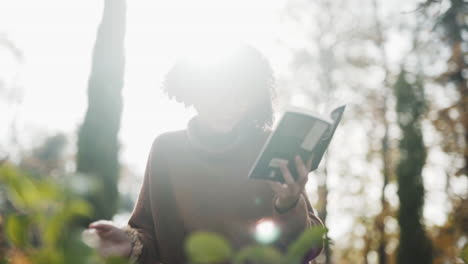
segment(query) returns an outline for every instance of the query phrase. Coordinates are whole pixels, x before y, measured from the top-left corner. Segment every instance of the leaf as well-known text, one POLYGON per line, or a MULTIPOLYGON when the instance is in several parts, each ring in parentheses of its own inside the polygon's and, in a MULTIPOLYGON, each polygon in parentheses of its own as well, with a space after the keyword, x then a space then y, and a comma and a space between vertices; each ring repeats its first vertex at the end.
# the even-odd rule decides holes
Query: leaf
POLYGON ((29 220, 27 216, 21 215, 9 215, 6 221, 6 233, 7 237, 12 244, 19 248, 25 248, 28 244, 28 240, 29 220))
POLYGON ((76 200, 72 200, 67 206, 69 215, 68 214, 69 217, 80 216, 86 216, 90 215, 91 211, 92 210, 90 205, 84 201, 82 200, 74 199, 76 200))
POLYGON ((189 236, 185 244, 185 250, 189 260, 194 263, 199 264, 210 264, 219 263, 230 259, 233 255, 233 251, 231 247, 227 241, 223 238, 215 233, 209 232, 202 232, 196 232, 189 236))
POLYGON ((284 259, 280 252, 274 248, 266 246, 259 246, 250 246, 243 249, 237 254, 234 260, 234 264, 243 264, 247 263, 254 264, 277 264, 284 263, 283 261, 284 259))
POLYGON ((461 259, 462 259, 465 264, 468 264, 468 243, 466 243, 466 244, 462 250, 460 254, 461 259))
POLYGON ((326 228, 320 227, 314 227, 305 231, 290 245, 288 249, 287 256, 288 263, 301 263, 302 259, 307 256, 308 253, 312 251, 322 247, 324 241, 323 237, 326 232, 326 228))
POLYGON ((107 257, 105 260, 105 264, 128 264, 130 263, 129 260, 126 259, 121 257, 111 256, 112 257, 107 257))
POLYGON ((37 188, 27 175, 17 170, 13 167, 4 167, 0 172, 0 180, 5 181, 9 188, 7 188, 7 194, 16 207, 24 210, 25 209, 35 208, 37 201, 40 201, 40 197, 37 192, 37 188))

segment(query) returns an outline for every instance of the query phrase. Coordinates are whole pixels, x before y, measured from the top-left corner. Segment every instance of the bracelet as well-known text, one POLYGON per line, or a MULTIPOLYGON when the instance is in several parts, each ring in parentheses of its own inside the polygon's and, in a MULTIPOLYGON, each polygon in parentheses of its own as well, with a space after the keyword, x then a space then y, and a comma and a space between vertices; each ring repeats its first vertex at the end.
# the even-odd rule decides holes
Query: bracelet
POLYGON ((123 228, 124 231, 128 236, 130 238, 132 247, 129 255, 129 259, 131 263, 137 263, 137 261, 142 251, 142 244, 138 236, 138 231, 130 226, 125 226, 127 227, 123 228))
POLYGON ((276 202, 279 197, 277 196, 274 197, 274 199, 273 204, 275 209, 279 214, 283 214, 295 207, 298 203, 300 199, 301 195, 299 195, 295 202, 290 206, 288 208, 284 209, 281 210, 276 207, 276 202))

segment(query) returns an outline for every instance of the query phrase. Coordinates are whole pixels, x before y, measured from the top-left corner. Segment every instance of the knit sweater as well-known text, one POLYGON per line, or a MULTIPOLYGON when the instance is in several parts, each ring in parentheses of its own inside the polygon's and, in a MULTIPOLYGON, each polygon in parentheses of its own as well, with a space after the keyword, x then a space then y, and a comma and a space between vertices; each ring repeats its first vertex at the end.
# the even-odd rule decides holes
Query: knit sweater
POLYGON ((271 243, 282 251, 307 228, 323 224, 315 214, 304 191, 294 207, 285 212, 278 212, 274 206, 274 192, 265 180, 248 179, 247 175, 268 136, 271 131, 257 128, 236 128, 225 134, 214 134, 199 124, 197 116, 190 120, 186 129, 164 133, 156 138, 152 145, 146 167, 143 181, 137 202, 125 229, 132 239, 133 247, 131 258, 140 264, 188 264, 184 251, 184 242, 188 235, 195 231, 207 231, 216 232, 230 242, 235 250, 256 243, 254 232, 256 224, 259 220, 270 219, 276 224, 280 232, 279 238, 271 243))

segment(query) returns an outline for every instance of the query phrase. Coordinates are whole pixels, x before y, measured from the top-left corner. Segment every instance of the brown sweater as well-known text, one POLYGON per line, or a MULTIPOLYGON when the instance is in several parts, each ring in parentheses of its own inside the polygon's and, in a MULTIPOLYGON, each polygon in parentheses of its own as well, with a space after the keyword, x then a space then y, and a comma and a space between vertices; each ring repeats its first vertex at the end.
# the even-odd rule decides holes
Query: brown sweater
POLYGON ((230 133, 223 135, 210 134, 199 125, 196 116, 189 121, 187 129, 164 133, 155 139, 151 148, 139 197, 128 224, 135 235, 135 245, 132 255, 141 264, 186 264, 183 245, 187 235, 194 231, 211 231, 216 232, 226 238, 236 250, 256 242, 252 232, 256 222, 263 218, 272 219, 280 227, 280 237, 273 245, 283 250, 304 230, 313 226, 323 225, 314 212, 304 193, 295 207, 281 214, 275 210, 273 201, 274 193, 266 181, 247 179, 248 172, 270 132, 257 129, 235 129, 230 133))

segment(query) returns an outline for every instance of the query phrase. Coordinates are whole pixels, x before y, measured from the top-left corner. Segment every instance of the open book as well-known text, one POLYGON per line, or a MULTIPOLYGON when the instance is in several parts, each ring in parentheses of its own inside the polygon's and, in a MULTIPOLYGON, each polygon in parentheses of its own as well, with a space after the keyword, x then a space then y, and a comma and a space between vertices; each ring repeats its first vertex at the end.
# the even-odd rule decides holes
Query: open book
POLYGON ((297 180, 298 176, 294 159, 295 155, 300 155, 305 164, 308 160, 312 159, 311 171, 316 170, 333 136, 339 122, 345 109, 345 105, 336 108, 332 111, 329 118, 323 118, 308 112, 303 109, 288 107, 275 129, 270 135, 251 169, 249 173, 249 178, 256 179, 265 179, 285 183, 279 165, 282 163, 286 163, 293 177, 297 180))

